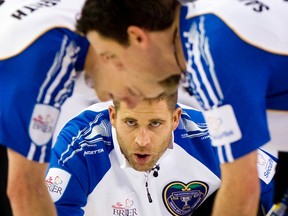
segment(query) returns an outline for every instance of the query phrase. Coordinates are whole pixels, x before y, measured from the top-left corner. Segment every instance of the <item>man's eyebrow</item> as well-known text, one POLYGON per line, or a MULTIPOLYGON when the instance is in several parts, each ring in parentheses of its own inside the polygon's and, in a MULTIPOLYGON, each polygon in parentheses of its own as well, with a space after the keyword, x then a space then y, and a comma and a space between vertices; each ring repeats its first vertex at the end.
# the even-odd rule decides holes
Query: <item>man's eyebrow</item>
POLYGON ((108 54, 107 52, 102 52, 98 54, 101 56, 102 57, 108 54))
POLYGON ((149 122, 156 122, 154 121, 161 122, 166 122, 166 120, 164 119, 156 118, 152 118, 154 119, 149 119, 149 122))
MULTIPOLYGON (((166 122, 166 120, 161 118, 151 118, 153 119, 148 119, 149 122, 153 122, 157 121, 158 122, 166 122)), ((138 120, 134 118, 130 117, 125 117, 121 119, 123 120, 121 121, 133 121, 137 122, 138 120)))
POLYGON ((133 121, 137 121, 137 119, 130 117, 125 117, 121 119, 123 120, 121 121, 129 121, 127 120, 133 121))

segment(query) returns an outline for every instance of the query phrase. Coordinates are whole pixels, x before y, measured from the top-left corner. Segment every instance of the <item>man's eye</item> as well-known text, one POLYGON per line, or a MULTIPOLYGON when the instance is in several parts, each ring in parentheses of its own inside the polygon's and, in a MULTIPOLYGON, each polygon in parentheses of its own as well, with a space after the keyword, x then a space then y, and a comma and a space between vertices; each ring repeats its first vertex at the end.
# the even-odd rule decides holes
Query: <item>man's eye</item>
POLYGON ((110 60, 115 58, 115 55, 109 55, 108 57, 110 60))
POLYGON ((136 124, 136 122, 132 120, 128 120, 127 122, 126 120, 126 124, 129 126, 135 126, 136 124))
POLYGON ((115 57, 116 56, 112 54, 110 55, 106 54, 108 55, 102 55, 102 58, 107 61, 110 60, 114 59, 115 57))
POLYGON ((152 122, 149 124, 153 127, 157 127, 160 126, 161 123, 159 122, 152 122))

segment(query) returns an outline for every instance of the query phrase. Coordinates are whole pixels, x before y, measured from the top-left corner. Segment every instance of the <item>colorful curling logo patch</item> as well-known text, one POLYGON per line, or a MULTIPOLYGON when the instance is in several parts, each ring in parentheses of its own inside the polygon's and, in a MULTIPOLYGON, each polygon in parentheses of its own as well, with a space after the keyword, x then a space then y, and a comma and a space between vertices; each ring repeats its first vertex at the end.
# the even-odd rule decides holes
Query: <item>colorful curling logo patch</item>
POLYGON ((179 216, 190 215, 202 202, 206 196, 208 192, 209 188, 208 184, 205 183, 200 181, 192 181, 186 184, 182 182, 178 181, 174 181, 176 182, 172 182, 165 186, 163 190, 163 200, 166 207, 171 214, 175 216, 179 216))

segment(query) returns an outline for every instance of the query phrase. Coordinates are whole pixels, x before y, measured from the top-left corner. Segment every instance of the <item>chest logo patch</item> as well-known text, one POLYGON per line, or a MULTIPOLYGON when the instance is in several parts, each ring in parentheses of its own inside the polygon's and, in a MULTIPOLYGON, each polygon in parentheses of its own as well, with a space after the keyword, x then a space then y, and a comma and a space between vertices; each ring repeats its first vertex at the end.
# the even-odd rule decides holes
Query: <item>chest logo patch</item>
POLYGON ((186 184, 182 182, 178 181, 174 181, 176 182, 172 182, 165 186, 163 190, 163 201, 165 205, 165 206, 170 213, 175 216, 190 215, 202 202, 206 196, 209 189, 209 187, 206 183, 199 181, 192 181, 186 184))

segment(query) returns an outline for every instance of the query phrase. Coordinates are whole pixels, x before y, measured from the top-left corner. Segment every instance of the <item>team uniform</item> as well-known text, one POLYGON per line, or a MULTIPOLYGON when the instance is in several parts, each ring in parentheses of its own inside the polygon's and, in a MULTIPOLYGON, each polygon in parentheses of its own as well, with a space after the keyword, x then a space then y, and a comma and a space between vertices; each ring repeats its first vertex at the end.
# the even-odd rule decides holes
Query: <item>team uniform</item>
MULTIPOLYGON (((111 215, 155 215, 159 216, 174 215, 189 215, 205 200, 220 187, 220 170, 217 155, 211 143, 206 124, 202 113, 194 109, 181 105, 183 111, 178 128, 173 132, 173 139, 169 147, 151 170, 146 172, 137 171, 130 167, 120 149, 116 136, 115 130, 110 124, 108 108, 109 102, 95 104, 67 123, 59 135, 56 143, 52 151, 50 167, 46 176, 46 184, 56 206, 59 216, 68 215, 111 215)), ((261 204, 268 210, 272 205, 272 179, 276 162, 270 155, 259 149, 258 160, 258 168, 262 186, 261 204)))
POLYGON ((205 115, 209 128, 213 143, 217 148, 221 163, 231 162, 256 149, 270 140, 276 139, 279 146, 278 150, 288 151, 287 139, 288 113, 288 31, 287 27, 288 9, 288 3, 282 0, 243 1, 231 0, 216 1, 212 0, 203 0, 181 5, 180 29, 182 44, 187 64, 187 70, 184 82, 187 90, 196 97, 202 108, 206 110, 205 115), (267 110, 273 111, 267 116, 273 117, 275 124, 271 125, 271 138, 269 134, 269 128, 266 115, 267 110))
POLYGON ((0 28, 1 29, 0 40, 0 144, 12 149, 30 160, 41 162, 48 162, 50 157, 52 134, 60 112, 61 106, 64 102, 72 93, 75 79, 79 73, 83 70, 85 59, 89 45, 87 39, 74 32, 75 27, 76 18, 82 7, 85 0, 15 0, 13 2, 7 1, 1 4, 0 9, 0 15, 1 19, 0 28))

